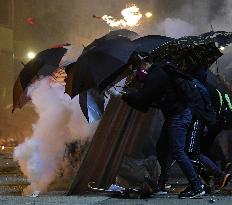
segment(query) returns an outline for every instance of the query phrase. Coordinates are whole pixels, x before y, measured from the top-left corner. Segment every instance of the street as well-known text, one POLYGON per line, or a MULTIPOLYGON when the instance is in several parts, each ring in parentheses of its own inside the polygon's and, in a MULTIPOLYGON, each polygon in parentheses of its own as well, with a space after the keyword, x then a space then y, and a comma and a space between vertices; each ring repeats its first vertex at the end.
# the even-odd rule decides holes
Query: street
POLYGON ((118 204, 127 205, 170 205, 168 204, 175 205, 206 205, 210 204, 221 205, 227 205, 232 204, 231 199, 232 201, 232 196, 205 196, 200 199, 178 199, 177 195, 170 195, 166 197, 158 196, 147 199, 126 199, 112 198, 105 196, 98 195, 90 196, 62 196, 59 192, 59 195, 53 194, 45 195, 34 198, 30 197, 12 196, 1 196, 0 201, 0 205, 22 205, 20 204, 30 205, 75 205, 120 205, 118 204))

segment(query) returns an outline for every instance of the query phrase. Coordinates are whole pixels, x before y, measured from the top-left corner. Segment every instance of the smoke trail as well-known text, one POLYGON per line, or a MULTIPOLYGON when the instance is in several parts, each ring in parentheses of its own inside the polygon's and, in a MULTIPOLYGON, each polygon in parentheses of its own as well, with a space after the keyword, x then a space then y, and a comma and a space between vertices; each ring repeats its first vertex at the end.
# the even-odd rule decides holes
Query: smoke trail
POLYGON ((33 126, 33 133, 31 137, 26 139, 24 142, 16 147, 14 153, 14 159, 17 160, 23 173, 27 176, 31 185, 28 190, 32 190, 33 193, 45 191, 47 187, 55 177, 61 162, 62 162, 66 144, 74 139, 85 139, 92 136, 96 128, 96 124, 88 124, 84 118, 80 109, 77 97, 72 100, 70 98, 67 94, 64 94, 64 87, 56 83, 51 83, 51 77, 47 77, 34 83, 29 89, 28 93, 31 98, 39 117, 38 121, 33 126))

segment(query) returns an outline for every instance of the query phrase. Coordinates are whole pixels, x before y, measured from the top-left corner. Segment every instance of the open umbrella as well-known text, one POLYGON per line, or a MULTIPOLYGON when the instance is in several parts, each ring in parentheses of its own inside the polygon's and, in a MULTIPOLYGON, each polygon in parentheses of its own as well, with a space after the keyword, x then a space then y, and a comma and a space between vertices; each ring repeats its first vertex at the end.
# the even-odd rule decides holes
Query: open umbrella
POLYGON ((66 69, 68 76, 66 84, 66 92, 72 97, 91 88, 97 88, 100 92, 108 86, 112 84, 126 69, 127 61, 132 53, 137 50, 141 50, 147 52, 152 52, 155 61, 161 61, 165 60, 172 61, 177 64, 184 71, 190 71, 196 69, 202 69, 200 68, 208 69, 222 54, 218 48, 220 46, 226 46, 232 42, 231 33, 222 31, 213 31, 197 36, 188 36, 177 39, 170 38, 164 36, 152 35, 139 38, 133 41, 134 45, 129 41, 131 40, 118 36, 115 38, 104 38, 98 39, 89 45, 83 53, 74 64, 72 64, 66 69))
POLYGON ((200 45, 201 44, 212 43, 216 43, 217 45, 217 47, 223 46, 223 47, 227 46, 232 43, 232 32, 220 31, 211 31, 206 33, 205 33, 198 36, 187 36, 180 38, 179 37, 179 42, 192 42, 192 43, 200 45))
POLYGON ((166 43, 175 39, 169 37, 157 35, 147 35, 149 36, 144 36, 136 39, 132 41, 138 45, 138 49, 142 51, 150 53, 151 52, 156 48, 157 48, 166 43))
POLYGON ((134 40, 135 44, 136 42, 141 51, 150 52, 155 56, 155 61, 172 61, 178 64, 184 70, 190 70, 198 68, 198 69, 203 67, 207 70, 222 54, 218 48, 227 46, 232 43, 232 33, 224 31, 211 31, 197 36, 187 36, 177 39, 172 38, 164 36, 154 35, 145 36, 134 40))
POLYGON ((115 30, 111 31, 107 34, 101 37, 102 38, 95 39, 92 43, 91 42, 88 46, 84 47, 84 49, 82 53, 84 53, 88 51, 89 49, 93 48, 99 44, 100 44, 106 40, 120 38, 120 37, 124 37, 130 39, 130 40, 134 39, 139 36, 137 33, 126 29, 118 29, 120 30, 115 30))
POLYGON ((158 48, 157 48, 152 52, 152 56, 154 56, 154 60, 157 61, 169 61, 174 63, 178 65, 179 68, 183 71, 190 72, 190 73, 196 69, 208 69, 217 59, 223 55, 220 51, 218 47, 216 47, 215 43, 195 44, 191 42, 188 42, 180 41, 177 39, 162 45, 158 48))
POLYGON ((27 64, 24 65, 24 67, 19 74, 19 75, 14 85, 13 90, 13 108, 12 112, 13 112, 15 108, 20 108, 27 102, 29 98, 27 96, 27 87, 36 80, 40 76, 47 76, 52 74, 57 68, 65 66, 66 60, 66 55, 69 49, 71 49, 71 45, 69 44, 62 44, 64 45, 59 45, 49 49, 42 51, 36 55, 34 59, 30 60, 27 64))
POLYGON ((107 39, 98 44, 97 46, 93 47, 86 52, 81 55, 75 63, 69 65, 66 70, 67 74, 66 85, 66 93, 73 97, 82 92, 86 91, 91 88, 95 88, 101 91, 114 82, 116 78, 121 75, 125 71, 124 66, 126 66, 129 59, 131 55, 136 49, 137 45, 127 38, 123 37, 119 37, 114 39, 107 39))

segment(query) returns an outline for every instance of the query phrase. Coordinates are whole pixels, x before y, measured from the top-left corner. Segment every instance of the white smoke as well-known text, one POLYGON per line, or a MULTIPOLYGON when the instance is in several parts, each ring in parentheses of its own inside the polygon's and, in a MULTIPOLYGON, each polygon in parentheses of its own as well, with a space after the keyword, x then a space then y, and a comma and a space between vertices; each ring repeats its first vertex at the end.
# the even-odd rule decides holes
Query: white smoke
POLYGON ((230 31, 231 33, 232 29, 232 15, 231 11, 232 7, 232 1, 230 0, 226 0, 225 6, 222 8, 221 9, 221 15, 219 15, 211 22, 212 26, 213 24, 214 30, 221 30, 230 31))
POLYGON ((163 22, 159 23, 159 24, 157 27, 157 32, 164 35, 175 38, 178 38, 189 35, 196 35, 197 31, 197 28, 193 25, 185 21, 178 18, 166 18, 163 22))
POLYGON ((92 136, 97 126, 97 123, 93 124, 88 124, 81 112, 77 97, 72 100, 70 98, 67 94, 64 94, 64 87, 57 83, 51 82, 51 77, 46 77, 36 82, 31 86, 29 87, 28 94, 31 98, 39 117, 38 121, 33 126, 33 132, 32 136, 28 138, 21 144, 16 147, 14 153, 14 158, 19 164, 21 169, 28 179, 31 185, 28 190, 30 190, 34 193, 38 192, 45 191, 47 187, 52 181, 55 178, 61 162, 62 162, 65 149, 67 143, 72 141, 75 139, 85 139, 92 136))

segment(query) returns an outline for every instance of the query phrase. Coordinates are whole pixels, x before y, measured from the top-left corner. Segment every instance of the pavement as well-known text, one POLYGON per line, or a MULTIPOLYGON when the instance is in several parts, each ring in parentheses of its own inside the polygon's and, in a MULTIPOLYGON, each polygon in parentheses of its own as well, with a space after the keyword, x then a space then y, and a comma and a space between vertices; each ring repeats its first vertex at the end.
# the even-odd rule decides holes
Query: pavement
POLYGON ((159 196, 152 197, 147 199, 126 199, 114 198, 106 196, 99 195, 77 196, 67 196, 60 194, 56 195, 52 194, 44 195, 35 198, 22 196, 0 196, 0 205, 58 205, 170 205, 208 205, 212 204, 219 205, 228 205, 232 204, 232 196, 204 196, 200 199, 178 199, 177 195, 159 196))
POLYGON ((228 188, 224 190, 218 195, 210 195, 204 196, 200 199, 178 199, 177 193, 181 191, 186 185, 187 181, 183 177, 175 176, 173 174, 179 172, 177 167, 171 172, 174 177, 169 180, 169 183, 172 185, 169 191, 171 194, 164 196, 153 196, 149 198, 145 199, 141 199, 135 198, 131 199, 110 197, 111 196, 96 193, 91 195, 79 196, 66 196, 64 189, 61 191, 48 191, 47 193, 39 195, 38 197, 21 196, 23 190, 29 183, 25 177, 21 172, 16 162, 13 161, 12 157, 13 147, 10 147, 0 151, 0 205, 122 205, 181 205, 207 205, 211 204, 220 205, 232 205, 232 184, 230 184, 228 188))

